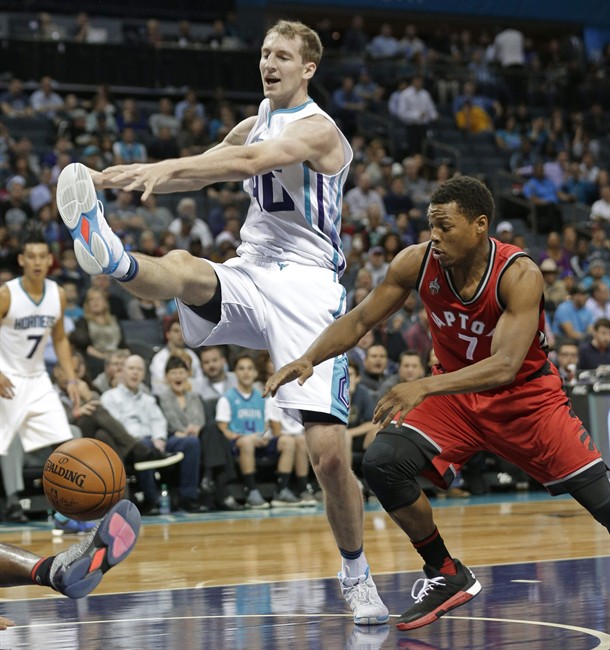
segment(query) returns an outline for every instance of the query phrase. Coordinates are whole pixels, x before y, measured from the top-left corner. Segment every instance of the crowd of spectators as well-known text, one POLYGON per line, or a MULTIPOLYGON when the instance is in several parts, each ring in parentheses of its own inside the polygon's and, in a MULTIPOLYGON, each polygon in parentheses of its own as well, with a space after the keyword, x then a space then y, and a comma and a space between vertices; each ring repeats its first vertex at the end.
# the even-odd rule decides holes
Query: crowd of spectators
MULTIPOLYGON (((610 165, 604 153, 610 145, 610 100, 590 79, 610 81, 610 43, 596 60, 587 57, 578 36, 535 43, 518 30, 447 33, 441 26, 424 36, 410 23, 396 36, 394 26, 385 23, 375 36, 365 32, 363 18, 355 16, 350 27, 340 33, 327 24, 319 28, 326 47, 357 63, 357 75, 343 74, 338 87, 329 87, 329 110, 349 137, 355 154, 344 193, 342 240, 348 263, 342 281, 347 291, 348 309, 359 303, 379 283, 393 257, 405 247, 428 238, 427 203, 435 185, 462 171, 446 162, 426 159, 422 145, 441 116, 450 116, 455 132, 466 131, 469 137, 490 137, 505 170, 514 174, 516 191, 535 213, 536 233, 503 212, 501 223, 492 227, 497 238, 524 248, 539 264, 544 278, 549 350, 561 368, 562 345, 574 345, 570 376, 573 380, 581 370, 591 373, 610 366, 610 165), (404 123, 406 156, 395 158, 388 139, 363 130, 362 114, 371 113, 404 123), (380 61, 409 65, 412 74, 391 83, 371 72, 380 61), (562 205, 576 202, 587 207, 587 218, 577 223, 564 220, 562 205)), ((129 297, 103 275, 92 279, 80 272, 54 199, 58 175, 67 164, 78 160, 97 170, 116 163, 144 162, 201 153, 219 143, 239 120, 256 113, 256 106, 228 101, 222 91, 206 101, 189 88, 178 102, 169 93, 152 106, 134 96, 115 97, 113 89, 101 84, 90 97, 65 91, 48 76, 42 76, 37 90, 27 93, 20 79, 12 79, 0 97, 0 255, 2 283, 19 273, 16 258, 18 235, 26 220, 42 221, 56 261, 50 275, 66 288, 69 337, 99 391, 116 390, 122 349, 129 348, 120 323, 126 320, 156 321, 166 332, 165 344, 143 369, 144 391, 173 406, 165 415, 165 435, 201 437, 207 423, 219 422, 227 440, 241 434, 230 429, 225 400, 220 421, 215 404, 230 390, 251 388, 229 370, 241 351, 186 350, 175 315, 174 301, 153 303, 129 297), (11 136, 11 120, 46 120, 56 134, 52 145, 37 147, 27 135, 11 136), (187 422, 180 422, 178 404, 192 403, 182 388, 186 383, 204 406, 187 422), (167 376, 186 374, 181 383, 167 376)), ((99 192, 109 222, 129 248, 158 257, 177 247, 220 262, 235 256, 248 198, 237 183, 222 183, 188 195, 151 196, 143 204, 137 192, 99 192)), ((370 405, 393 381, 406 381, 428 371, 434 362, 425 312, 414 294, 397 313, 364 339, 350 353, 354 411, 350 415, 350 445, 363 450, 371 439, 370 405)), ((202 441, 196 455, 197 486, 217 490, 216 507, 239 508, 226 489, 236 472, 222 446, 211 449, 202 441)), ((312 502, 301 460, 278 472, 282 481, 274 500, 312 502), (287 478, 299 466, 291 488, 287 478)), ((228 21, 216 21, 206 46, 223 48, 226 38, 240 38, 228 21)), ((278 446, 278 458, 285 445, 294 461, 299 433, 275 418, 275 437, 281 441, 282 427, 293 439, 278 446)), ((79 13, 73 33, 62 36, 88 42, 89 18, 79 13)), ((147 22, 146 38, 150 44, 164 41, 157 20, 147 22)), ((188 21, 179 24, 178 46, 194 44, 188 21)), ((268 419, 265 415, 257 445, 239 451, 245 455, 268 442, 268 419)), ((193 486, 181 484, 182 505, 195 510, 193 486)), ((46 19, 40 24, 41 38, 56 38, 46 19)), ((149 484, 146 506, 154 512, 156 494, 149 484)), ((247 476, 253 466, 241 457, 240 471, 247 476)), ((250 492, 257 486, 249 477, 245 483, 250 492)))

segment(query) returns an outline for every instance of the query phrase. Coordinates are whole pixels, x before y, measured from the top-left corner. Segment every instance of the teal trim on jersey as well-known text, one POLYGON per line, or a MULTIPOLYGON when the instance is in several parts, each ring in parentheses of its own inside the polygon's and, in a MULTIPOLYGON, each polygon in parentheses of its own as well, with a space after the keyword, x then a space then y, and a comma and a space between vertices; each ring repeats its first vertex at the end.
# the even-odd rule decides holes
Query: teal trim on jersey
POLYGON ((277 109, 273 111, 270 111, 267 122, 267 126, 270 126, 271 118, 275 115, 283 113, 294 113, 299 111, 305 108, 309 104, 313 103, 313 99, 308 98, 308 100, 302 104, 296 107, 283 109, 277 109))
POLYGON ((313 225, 311 211, 310 184, 310 171, 308 167, 303 162, 302 164, 304 172, 303 182, 304 188, 304 205, 305 217, 309 225, 313 228, 313 225))
POLYGON ((346 354, 342 354, 334 360, 332 384, 331 389, 331 406, 330 413, 347 424, 349 412, 349 384, 348 361, 346 354))
POLYGON ((333 318, 336 319, 342 315, 343 311, 343 307, 345 303, 346 299, 346 291, 345 287, 342 287, 342 293, 339 305, 337 309, 333 314, 333 318))
POLYGON ((35 306, 39 306, 45 298, 46 292, 46 281, 43 282, 43 290, 41 298, 37 303, 26 290, 23 286, 23 277, 19 277, 19 283, 20 287, 25 294, 28 298, 35 306))
MULTIPOLYGON (((311 178, 312 174, 318 174, 309 169, 306 164, 302 163, 303 170, 304 174, 303 178, 304 196, 304 215, 307 222, 313 230, 322 238, 327 238, 332 241, 332 234, 329 234, 320 229, 313 221, 311 202, 311 178)), ((329 222, 335 229, 340 242, 340 235, 339 230, 336 226, 338 221, 340 222, 341 216, 337 202, 335 202, 335 207, 338 213, 336 218, 325 218, 325 227, 329 222)), ((334 270, 337 274, 339 267, 339 253, 335 250, 333 254, 332 262, 334 270)), ((329 189, 333 189, 332 185, 336 183, 336 175, 330 178, 329 189)), ((337 195, 341 196, 340 186, 337 195)))

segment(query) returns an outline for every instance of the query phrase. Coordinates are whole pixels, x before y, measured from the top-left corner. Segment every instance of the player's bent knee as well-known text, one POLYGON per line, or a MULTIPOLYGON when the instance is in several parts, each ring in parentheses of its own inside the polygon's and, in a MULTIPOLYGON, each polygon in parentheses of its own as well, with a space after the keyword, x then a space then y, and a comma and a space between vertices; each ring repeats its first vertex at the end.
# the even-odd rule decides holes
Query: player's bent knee
POLYGON ((610 483, 608 480, 603 463, 598 463, 599 467, 594 468, 599 475, 595 479, 585 485, 573 487, 568 485, 570 493, 576 501, 589 511, 592 516, 610 532, 610 483))
POLYGON ((414 443, 400 435, 385 434, 381 431, 366 451, 363 460, 362 466, 365 477, 370 487, 386 511, 390 512, 413 504, 420 497, 421 489, 415 478, 424 465, 417 461, 418 457, 424 459, 414 443))

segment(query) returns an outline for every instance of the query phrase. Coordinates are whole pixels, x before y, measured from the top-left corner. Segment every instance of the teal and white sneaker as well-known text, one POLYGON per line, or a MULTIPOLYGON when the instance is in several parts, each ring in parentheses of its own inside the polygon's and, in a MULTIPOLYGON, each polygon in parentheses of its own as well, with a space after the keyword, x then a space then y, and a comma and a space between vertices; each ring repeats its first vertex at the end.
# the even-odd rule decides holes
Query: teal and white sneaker
POLYGON ((79 264, 84 271, 91 275, 106 274, 119 278, 127 274, 130 266, 130 261, 119 238, 113 233, 105 219, 102 204, 98 200, 94 184, 87 168, 80 163, 72 163, 64 168, 59 176, 57 186, 57 204, 60 215, 74 240, 74 251, 79 264))
POLYGON ((140 514, 134 503, 124 499, 111 508, 101 521, 82 542, 72 545, 65 551, 56 555, 51 565, 49 576, 52 588, 70 598, 77 599, 87 595, 97 587, 106 572, 127 558, 135 546, 138 538, 141 522, 140 514))
POLYGON ((53 517, 53 525, 52 534, 54 537, 61 536, 64 534, 72 534, 81 535, 89 532, 96 527, 97 523, 89 521, 80 521, 68 518, 56 512, 53 517))
POLYGON ((340 572, 338 575, 343 595, 353 611, 355 623, 361 625, 381 625, 385 623, 389 620, 389 612, 379 596, 374 582, 371 576, 369 567, 367 567, 365 574, 355 577, 350 576, 348 571, 344 574, 340 572))

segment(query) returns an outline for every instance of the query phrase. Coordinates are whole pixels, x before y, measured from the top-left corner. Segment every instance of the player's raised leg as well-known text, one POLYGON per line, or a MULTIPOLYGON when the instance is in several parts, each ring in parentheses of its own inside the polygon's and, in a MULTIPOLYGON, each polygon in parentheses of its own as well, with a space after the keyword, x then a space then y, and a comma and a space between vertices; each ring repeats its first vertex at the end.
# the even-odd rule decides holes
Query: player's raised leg
POLYGON ((218 284, 217 277, 211 265, 204 259, 195 257, 183 250, 175 250, 160 258, 126 252, 121 241, 106 222, 101 204, 98 200, 94 183, 88 168, 79 163, 73 163, 62 170, 58 180, 57 201, 59 212, 74 240, 74 250, 80 266, 88 273, 94 275, 104 273, 121 281, 129 292, 143 299, 162 300, 176 298, 190 305, 203 305, 214 297, 218 284))

